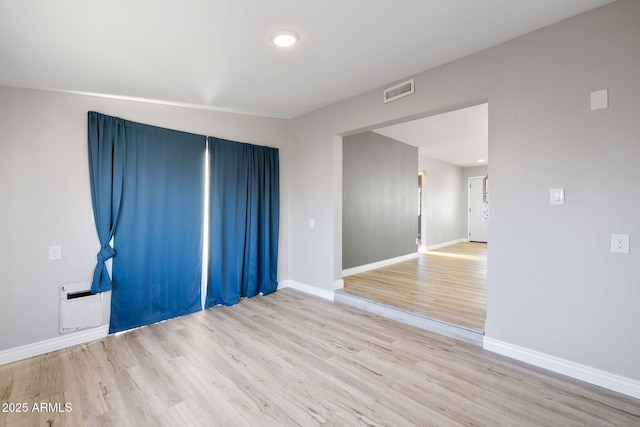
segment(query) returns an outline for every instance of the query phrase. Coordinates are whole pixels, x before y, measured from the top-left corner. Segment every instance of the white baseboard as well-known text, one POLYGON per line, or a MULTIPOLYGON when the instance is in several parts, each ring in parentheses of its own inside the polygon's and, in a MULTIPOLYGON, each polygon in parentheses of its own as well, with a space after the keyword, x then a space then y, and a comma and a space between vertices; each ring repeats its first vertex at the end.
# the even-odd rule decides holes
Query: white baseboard
POLYGON ((376 262, 368 264, 343 270, 342 273, 342 277, 346 277, 352 275, 362 273, 371 270, 383 267, 397 263, 410 260, 419 257, 419 252, 413 253, 397 257, 376 262))
POLYGON ((342 280, 338 280, 334 281, 334 290, 341 289, 345 288, 344 287, 344 280, 340 279, 342 280))
POLYGON ((109 325, 105 325, 98 327, 85 330, 42 341, 6 350, 0 351, 0 365, 6 364, 66 348, 76 345, 103 338, 108 335, 109 325))
POLYGON ((465 238, 455 240, 441 243, 433 245, 427 246, 421 246, 420 248, 420 252, 425 252, 438 249, 456 244, 462 243, 469 242, 469 240, 465 238))
POLYGON ((633 397, 640 400, 640 381, 631 379, 566 360, 490 338, 485 336, 483 347, 486 350, 496 353, 573 378, 633 397))
POLYGON ((284 280, 279 282, 278 289, 285 288, 292 288, 300 291, 306 293, 320 297, 327 300, 334 301, 334 290, 327 290, 323 289, 313 286, 291 280, 284 280))

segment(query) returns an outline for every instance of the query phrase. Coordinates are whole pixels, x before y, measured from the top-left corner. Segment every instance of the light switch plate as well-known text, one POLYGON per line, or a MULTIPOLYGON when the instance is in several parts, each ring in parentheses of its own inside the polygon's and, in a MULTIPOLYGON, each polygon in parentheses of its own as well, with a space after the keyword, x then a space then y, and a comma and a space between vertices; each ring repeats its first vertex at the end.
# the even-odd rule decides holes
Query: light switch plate
POLYGON ((628 254, 630 251, 630 239, 629 234, 611 234, 611 253, 623 253, 628 254))
POLYGON ((551 188, 550 191, 550 205, 564 205, 565 203, 565 193, 564 188, 551 188))

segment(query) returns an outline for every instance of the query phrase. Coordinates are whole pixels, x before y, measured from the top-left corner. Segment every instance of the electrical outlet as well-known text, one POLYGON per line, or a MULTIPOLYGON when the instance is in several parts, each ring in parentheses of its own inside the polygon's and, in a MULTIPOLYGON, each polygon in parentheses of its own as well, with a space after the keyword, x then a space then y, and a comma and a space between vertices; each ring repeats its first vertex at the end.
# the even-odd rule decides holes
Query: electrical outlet
POLYGON ((611 253, 623 253, 628 254, 630 251, 630 239, 628 234, 611 234, 611 253))
POLYGON ((61 260, 62 258, 61 250, 61 246, 49 246, 49 260, 52 261, 57 260, 61 260))

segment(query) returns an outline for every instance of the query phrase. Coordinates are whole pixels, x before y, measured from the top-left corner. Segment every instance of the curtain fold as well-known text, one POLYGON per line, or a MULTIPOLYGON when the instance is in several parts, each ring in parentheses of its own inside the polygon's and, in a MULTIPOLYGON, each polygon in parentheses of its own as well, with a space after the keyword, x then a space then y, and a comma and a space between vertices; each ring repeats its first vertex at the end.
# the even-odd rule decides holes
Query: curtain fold
POLYGON ((207 291, 205 307, 210 307, 217 304, 230 305, 236 304, 241 297, 252 297, 260 293, 269 294, 277 289, 277 265, 279 222, 279 149, 236 142, 210 137, 210 249, 207 291))
POLYGON ((127 165, 120 217, 115 235, 114 244, 117 254, 113 262, 113 281, 110 332, 116 332, 195 312, 201 309, 202 251, 204 196, 204 175, 205 137, 136 123, 128 122, 128 128, 132 135, 132 142, 128 141, 126 153, 127 165))
POLYGON ((115 255, 115 250, 111 247, 110 242, 114 234, 119 213, 123 187, 123 178, 125 166, 124 148, 126 144, 125 124, 124 120, 116 119, 93 112, 88 112, 88 146, 91 193, 95 224, 101 248, 97 256, 97 264, 94 270, 91 291, 97 293, 111 290, 112 284, 105 262, 115 255))
MULTIPOLYGON (((202 249, 204 198, 204 166, 206 137, 137 123, 90 112, 90 158, 99 157, 100 170, 105 173, 91 173, 92 187, 104 190, 96 193, 94 208, 102 247, 98 259, 100 269, 104 263, 101 259, 113 256, 110 334, 201 310, 202 249), (113 142, 114 150, 92 150, 96 133, 91 131, 92 117, 108 129, 117 129, 116 135, 108 140, 113 142), (110 231, 103 218, 108 206, 112 206, 110 231), (114 249, 107 245, 112 235, 114 239, 114 249), (106 173, 110 160, 112 164, 112 174, 106 173), (107 191, 110 178, 112 191, 107 191)), ((104 280, 107 272, 102 272, 98 279, 104 280)))

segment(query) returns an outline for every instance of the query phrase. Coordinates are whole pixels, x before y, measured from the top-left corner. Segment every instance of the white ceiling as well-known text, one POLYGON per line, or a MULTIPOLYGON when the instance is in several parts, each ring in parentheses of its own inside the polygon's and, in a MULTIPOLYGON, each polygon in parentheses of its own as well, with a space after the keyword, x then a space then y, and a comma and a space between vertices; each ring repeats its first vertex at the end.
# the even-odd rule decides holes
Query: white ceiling
POLYGON ((488 165, 488 104, 485 103, 471 107, 374 130, 374 132, 419 148, 419 153, 443 161, 462 167, 488 165), (481 164, 479 160, 485 160, 481 164))
POLYGON ((100 94, 110 96, 136 98, 278 117, 290 118, 385 85, 516 37, 612 1, 604 0, 332 0, 311 1, 291 0, 55 0, 0 0, 0 85, 100 94), (300 43, 286 50, 275 48, 267 39, 272 32, 284 28, 292 29, 300 34, 300 43))

